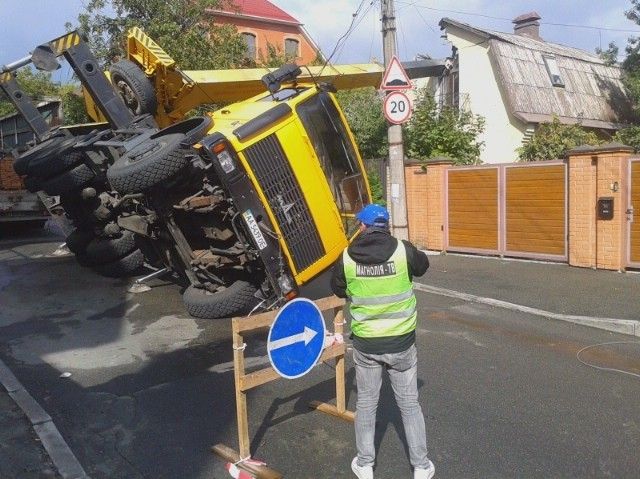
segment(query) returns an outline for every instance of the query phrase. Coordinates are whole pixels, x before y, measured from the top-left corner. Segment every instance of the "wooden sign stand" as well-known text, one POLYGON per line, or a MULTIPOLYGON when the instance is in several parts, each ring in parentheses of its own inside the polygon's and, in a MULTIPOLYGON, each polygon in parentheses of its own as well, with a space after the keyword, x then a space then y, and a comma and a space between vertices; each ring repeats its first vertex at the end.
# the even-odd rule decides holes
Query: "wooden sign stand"
MULTIPOLYGON (((247 391, 256 387, 281 378, 273 368, 269 367, 250 373, 245 373, 244 350, 246 346, 242 334, 270 327, 276 317, 277 311, 271 311, 250 317, 237 317, 232 319, 236 408, 238 431, 239 452, 232 449, 222 444, 218 444, 212 447, 212 451, 225 460, 234 464, 259 479, 278 479, 284 476, 278 472, 263 465, 257 465, 248 460, 251 455, 250 450, 249 429, 247 411, 247 391)), ((346 349, 344 342, 331 344, 322 352, 319 363, 336 358, 336 405, 313 400, 309 407, 350 422, 354 422, 354 412, 346 410, 345 369, 344 357, 346 349)), ((334 334, 340 336, 343 332, 344 318, 342 310, 344 300, 333 296, 314 301, 321 311, 334 310, 334 334)))

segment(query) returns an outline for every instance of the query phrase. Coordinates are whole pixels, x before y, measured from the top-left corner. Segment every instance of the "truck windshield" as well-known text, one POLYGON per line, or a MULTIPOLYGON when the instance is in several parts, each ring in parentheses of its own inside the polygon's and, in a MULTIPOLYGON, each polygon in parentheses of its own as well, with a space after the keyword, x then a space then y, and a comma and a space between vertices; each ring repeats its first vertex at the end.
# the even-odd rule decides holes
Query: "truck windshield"
MULTIPOLYGON (((361 209, 369 200, 363 173, 360 169, 355 150, 337 109, 327 92, 321 92, 297 106, 297 112, 312 143, 335 199, 343 215, 352 215, 361 209)), ((345 227, 347 218, 345 216, 345 227)))

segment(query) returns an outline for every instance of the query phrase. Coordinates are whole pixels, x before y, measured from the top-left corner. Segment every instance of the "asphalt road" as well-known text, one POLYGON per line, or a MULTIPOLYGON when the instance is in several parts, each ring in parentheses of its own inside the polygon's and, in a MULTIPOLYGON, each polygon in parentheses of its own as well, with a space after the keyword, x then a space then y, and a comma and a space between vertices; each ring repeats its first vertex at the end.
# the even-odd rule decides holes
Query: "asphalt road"
MULTIPOLYGON (((158 280, 150 293, 128 294, 128 281, 101 278, 77 265, 72 257, 50 257, 58 243, 50 238, 0 241, 0 356, 53 420, 91 478, 227 478, 224 465, 208 448, 219 442, 236 448, 232 354, 229 321, 194 320, 185 314, 177 286, 158 280)), ((420 316, 418 333, 420 398, 425 411, 431 460, 436 464, 436 478, 635 478, 640 477, 640 442, 639 377, 594 369, 579 362, 575 355, 585 346, 616 342, 584 351, 580 358, 595 365, 640 374, 640 347, 636 338, 425 293, 418 293, 420 316)), ((307 409, 310 399, 329 400, 333 395, 333 369, 325 364, 299 380, 278 380, 249 393, 252 452, 291 479, 353 478, 349 465, 355 452, 352 425, 307 409)), ((386 381, 379 410, 377 478, 411 477, 407 455, 399 438, 403 429, 386 381)), ((264 334, 251 338, 246 354, 251 367, 265 366, 266 344, 264 334)), ((354 377, 350 354, 347 373, 348 405, 355 407, 354 377)), ((455 281, 449 277, 446 286, 455 290, 455 281)))

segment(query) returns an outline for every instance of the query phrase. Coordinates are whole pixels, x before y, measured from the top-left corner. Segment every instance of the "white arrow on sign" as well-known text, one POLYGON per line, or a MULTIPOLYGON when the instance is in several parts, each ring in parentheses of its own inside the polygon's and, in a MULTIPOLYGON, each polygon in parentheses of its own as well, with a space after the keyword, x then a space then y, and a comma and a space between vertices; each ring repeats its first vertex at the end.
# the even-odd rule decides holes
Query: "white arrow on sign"
POLYGON ((287 337, 276 340, 269 343, 268 348, 270 351, 295 344, 296 343, 304 341, 305 347, 318 333, 318 332, 305 326, 304 328, 304 332, 287 337))

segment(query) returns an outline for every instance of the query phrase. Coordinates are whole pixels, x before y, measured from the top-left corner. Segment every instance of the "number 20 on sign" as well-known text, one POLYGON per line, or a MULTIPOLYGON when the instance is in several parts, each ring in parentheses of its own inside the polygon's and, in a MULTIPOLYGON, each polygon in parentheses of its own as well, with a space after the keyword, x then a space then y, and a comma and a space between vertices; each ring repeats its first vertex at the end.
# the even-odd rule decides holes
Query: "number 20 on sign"
POLYGON ((388 94, 385 98, 383 107, 385 116, 390 123, 397 124, 402 124, 409 120, 411 116, 411 107, 409 99, 403 92, 395 91, 388 94))

